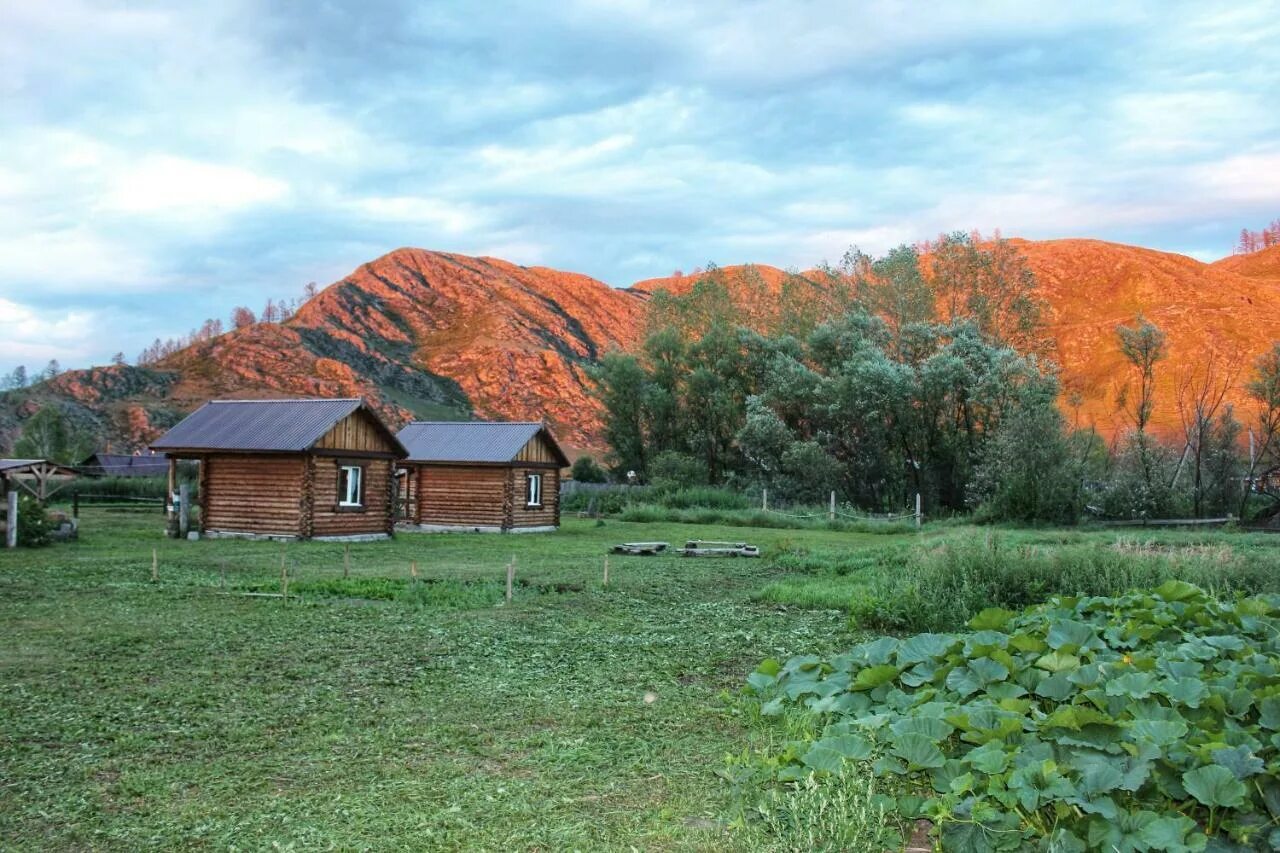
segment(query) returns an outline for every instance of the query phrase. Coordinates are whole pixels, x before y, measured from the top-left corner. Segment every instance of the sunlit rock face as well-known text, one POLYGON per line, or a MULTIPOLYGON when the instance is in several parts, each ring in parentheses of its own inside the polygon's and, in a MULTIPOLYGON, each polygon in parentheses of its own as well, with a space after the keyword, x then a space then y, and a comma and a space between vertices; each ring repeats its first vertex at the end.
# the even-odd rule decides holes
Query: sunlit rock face
MULTIPOLYGON (((653 292, 687 293, 699 276, 692 274, 643 281, 624 291, 582 275, 502 261, 414 249, 399 249, 369 263, 321 291, 285 323, 258 323, 191 346, 148 368, 114 366, 67 372, 17 400, 0 403, 0 447, 10 446, 25 419, 46 402, 60 404, 76 424, 121 447, 141 446, 208 398, 238 396, 364 396, 395 425, 412 418, 474 417, 548 421, 568 447, 598 449, 603 446, 601 416, 586 370, 610 349, 635 350, 642 337, 653 292)), ((1228 396, 1240 416, 1252 408, 1242 388, 1254 358, 1280 338, 1280 246, 1207 264, 1183 256, 1091 240, 1015 241, 1036 275, 1047 304, 1051 356, 1062 365, 1063 409, 1072 423, 1094 426, 1109 437, 1126 426, 1115 395, 1129 377, 1113 331, 1140 313, 1166 331, 1170 356, 1159 365, 1155 429, 1170 434, 1178 429, 1177 388, 1179 378, 1203 365, 1210 352, 1242 367, 1238 387, 1228 396)), ((808 272, 796 276, 768 266, 725 267, 718 276, 742 309, 743 322, 766 328, 784 300, 805 301, 804 287, 823 288, 822 276, 808 272)))

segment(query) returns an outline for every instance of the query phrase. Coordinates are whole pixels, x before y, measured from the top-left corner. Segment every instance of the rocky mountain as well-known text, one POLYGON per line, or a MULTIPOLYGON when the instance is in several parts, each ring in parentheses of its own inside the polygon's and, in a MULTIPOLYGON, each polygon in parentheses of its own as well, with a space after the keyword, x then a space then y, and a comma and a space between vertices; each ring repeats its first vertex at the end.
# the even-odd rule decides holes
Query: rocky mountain
MULTIPOLYGON (((285 323, 258 323, 194 345, 148 367, 111 366, 67 372, 44 384, 0 397, 0 449, 11 444, 23 421, 43 404, 58 403, 78 425, 119 446, 140 446, 204 401, 214 397, 365 396, 391 420, 468 417, 548 420, 570 448, 599 448, 600 414, 585 370, 611 348, 634 349, 643 334, 648 301, 657 290, 684 292, 694 285, 697 275, 650 279, 620 290, 585 276, 502 261, 414 249, 399 249, 364 265, 319 293, 285 323)), ((1069 416, 1111 435, 1123 425, 1116 412, 1115 394, 1126 375, 1113 330, 1142 313, 1167 332, 1171 357, 1162 364, 1156 424, 1167 431, 1177 427, 1174 389, 1177 377, 1203 363, 1210 351, 1247 369, 1255 356, 1280 338, 1280 247, 1207 264, 1179 255, 1093 240, 1015 241, 1035 272, 1049 305, 1049 326, 1070 402, 1063 402, 1069 416)), ((766 266, 723 267, 723 281, 768 313, 768 303, 795 296, 808 279, 766 266)), ((1238 391, 1232 401, 1248 405, 1238 391)))

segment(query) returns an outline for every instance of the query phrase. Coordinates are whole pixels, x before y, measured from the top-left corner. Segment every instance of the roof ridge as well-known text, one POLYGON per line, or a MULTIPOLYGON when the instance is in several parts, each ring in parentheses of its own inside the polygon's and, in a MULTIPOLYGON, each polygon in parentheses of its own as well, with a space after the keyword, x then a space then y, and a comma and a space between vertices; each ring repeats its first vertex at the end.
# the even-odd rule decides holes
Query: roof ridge
POLYGON ((500 426, 527 425, 544 425, 545 421, 444 421, 412 420, 408 424, 433 425, 454 425, 461 426, 484 425, 500 426))
POLYGON ((246 398, 238 399, 223 399, 209 400, 206 404, 229 403, 294 403, 317 402, 364 402, 362 397, 349 397, 347 398, 275 398, 253 399, 246 398))

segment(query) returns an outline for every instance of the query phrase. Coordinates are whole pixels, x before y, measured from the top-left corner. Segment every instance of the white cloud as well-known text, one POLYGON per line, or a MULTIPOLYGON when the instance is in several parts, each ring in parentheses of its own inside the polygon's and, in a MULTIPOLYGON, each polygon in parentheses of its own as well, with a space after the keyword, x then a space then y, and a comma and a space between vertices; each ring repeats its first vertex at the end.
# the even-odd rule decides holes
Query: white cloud
POLYGON ((52 359, 68 362, 90 358, 103 343, 98 337, 105 331, 94 312, 74 310, 63 313, 37 310, 11 300, 0 298, 0 328, 4 328, 4 334, 0 336, 0 363, 25 364, 37 367, 52 359))
POLYGON ((43 294, 103 293, 107 288, 120 292, 135 292, 155 289, 166 283, 166 278, 157 272, 150 257, 127 245, 123 245, 86 227, 74 227, 58 230, 7 231, 0 219, 0 296, 22 296, 37 291, 43 294))
POLYGON ((375 196, 356 199, 348 204, 353 211, 376 220, 426 226, 453 235, 466 234, 482 226, 486 218, 481 209, 474 205, 434 198, 414 196, 375 196))
POLYGON ((113 179, 100 204, 101 209, 126 213, 195 215, 205 216, 211 213, 223 213, 282 200, 289 193, 289 185, 285 181, 237 167, 197 161, 170 155, 146 156, 113 179))

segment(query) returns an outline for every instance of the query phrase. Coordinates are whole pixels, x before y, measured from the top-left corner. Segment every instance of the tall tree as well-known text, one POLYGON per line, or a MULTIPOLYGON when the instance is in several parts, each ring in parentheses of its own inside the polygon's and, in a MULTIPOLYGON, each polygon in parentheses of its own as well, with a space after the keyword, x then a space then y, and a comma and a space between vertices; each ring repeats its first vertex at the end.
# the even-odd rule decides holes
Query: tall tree
MULTIPOLYGON (((1195 517, 1202 517, 1205 506, 1205 469, 1214 453, 1220 454, 1224 443, 1218 432, 1224 430, 1239 433, 1233 418, 1221 419, 1220 413, 1229 390, 1233 387, 1238 370, 1238 358, 1224 359, 1211 349, 1206 358, 1199 364, 1184 371, 1177 384, 1176 402, 1184 435, 1184 458, 1192 487, 1192 504, 1195 517)), ((1215 460, 1220 469, 1223 460, 1215 460)))
POLYGON ((1136 394, 1131 385, 1121 387, 1117 402, 1132 421, 1139 434, 1145 432, 1154 409, 1155 397, 1155 365, 1167 355, 1165 334, 1156 325, 1148 321, 1140 313, 1132 327, 1120 325, 1116 329, 1122 354, 1137 374, 1136 394))
POLYGON ((56 406, 46 404, 26 421, 19 437, 14 446, 14 454, 20 458, 44 459, 62 464, 77 464, 92 451, 92 441, 89 436, 79 433, 70 426, 63 414, 56 406))
POLYGON ((1248 393, 1258 404, 1258 413, 1250 429, 1250 455, 1239 507, 1239 516, 1244 518, 1250 493, 1254 490, 1266 493, 1280 468, 1280 342, 1256 360, 1253 377, 1247 386, 1248 393))

